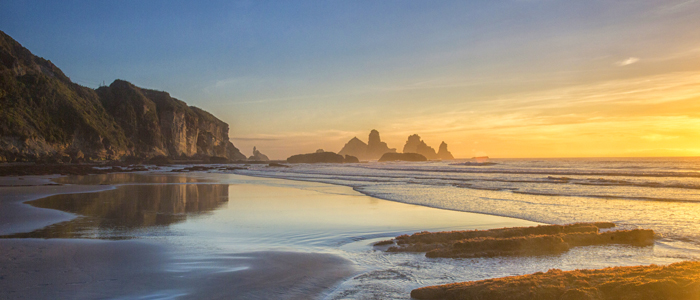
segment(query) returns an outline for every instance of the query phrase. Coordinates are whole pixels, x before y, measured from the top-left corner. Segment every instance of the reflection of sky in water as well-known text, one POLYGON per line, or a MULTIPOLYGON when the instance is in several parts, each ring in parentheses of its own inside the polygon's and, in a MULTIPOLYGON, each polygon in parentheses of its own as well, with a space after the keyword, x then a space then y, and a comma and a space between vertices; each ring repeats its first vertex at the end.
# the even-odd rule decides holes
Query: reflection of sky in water
POLYGON ((423 286, 545 271, 552 268, 570 269, 672 262, 688 258, 683 252, 666 243, 658 243, 653 247, 642 248, 625 246, 581 247, 561 255, 524 258, 430 259, 421 254, 402 253, 391 254, 373 250, 370 243, 402 234, 425 230, 434 231, 533 225, 537 223, 515 219, 445 210, 381 200, 356 193, 352 188, 318 183, 249 177, 229 174, 197 173, 184 176, 150 176, 146 175, 91 179, 81 177, 78 182, 115 182, 127 184, 105 192, 53 196, 30 202, 34 206, 57 209, 80 215, 77 219, 61 223, 18 237, 103 238, 111 239, 142 238, 170 245, 179 262, 170 266, 174 273, 205 269, 211 272, 234 271, 245 268, 247 264, 236 264, 233 269, 222 270, 221 266, 211 265, 212 258, 243 252, 276 250, 332 253, 349 259, 357 264, 361 272, 326 295, 328 299, 389 298, 407 299, 411 289, 423 286), (147 177, 145 185, 133 184, 147 177), (223 184, 195 184, 206 181, 223 184), (151 184, 158 182, 171 184, 151 184))

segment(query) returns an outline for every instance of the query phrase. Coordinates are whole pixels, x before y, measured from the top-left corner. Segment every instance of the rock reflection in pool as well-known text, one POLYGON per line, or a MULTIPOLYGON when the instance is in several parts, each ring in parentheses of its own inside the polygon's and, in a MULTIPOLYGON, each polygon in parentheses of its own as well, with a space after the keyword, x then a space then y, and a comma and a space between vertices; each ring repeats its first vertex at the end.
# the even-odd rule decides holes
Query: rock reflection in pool
POLYGON ((188 176, 184 176, 175 174, 161 175, 150 175, 134 173, 108 173, 110 174, 88 175, 82 175, 61 177, 53 179, 54 182, 62 184, 77 184, 90 185, 113 184, 172 184, 193 183, 208 182, 208 180, 200 179, 188 176))
POLYGON ((113 190, 92 193, 56 195, 26 203, 36 207, 55 209, 79 215, 76 219, 55 224, 32 232, 15 234, 3 237, 8 238, 87 238, 110 239, 126 239, 139 235, 148 235, 149 231, 157 230, 172 224, 181 222, 192 216, 205 214, 218 208, 228 201, 228 185, 214 184, 177 184, 173 185, 128 185, 120 186, 113 190))

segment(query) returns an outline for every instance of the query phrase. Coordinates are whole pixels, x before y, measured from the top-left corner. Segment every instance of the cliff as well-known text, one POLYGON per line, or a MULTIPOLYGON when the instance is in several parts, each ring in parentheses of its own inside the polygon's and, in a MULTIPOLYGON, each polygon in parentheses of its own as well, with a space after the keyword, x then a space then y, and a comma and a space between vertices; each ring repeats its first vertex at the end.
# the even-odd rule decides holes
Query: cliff
POLYGON ((370 133, 367 144, 355 137, 350 140, 337 154, 354 156, 362 160, 371 160, 378 159, 386 153, 396 153, 396 148, 389 148, 385 142, 382 142, 378 131, 373 129, 370 133))
POLYGON ((416 153, 420 154, 424 156, 429 160, 433 160, 438 158, 438 156, 434 149, 426 144, 422 139, 421 141, 420 135, 415 134, 408 137, 407 141, 403 149, 403 153, 416 153))
POLYGON ((34 55, 0 30, 0 162, 19 161, 56 161, 115 160, 128 156, 136 156, 146 158, 161 155, 176 157, 219 156, 234 160, 246 159, 229 141, 227 124, 207 112, 171 97, 169 93, 139 88, 125 81, 117 80, 109 86, 95 90, 75 84, 57 67, 49 61, 34 55))

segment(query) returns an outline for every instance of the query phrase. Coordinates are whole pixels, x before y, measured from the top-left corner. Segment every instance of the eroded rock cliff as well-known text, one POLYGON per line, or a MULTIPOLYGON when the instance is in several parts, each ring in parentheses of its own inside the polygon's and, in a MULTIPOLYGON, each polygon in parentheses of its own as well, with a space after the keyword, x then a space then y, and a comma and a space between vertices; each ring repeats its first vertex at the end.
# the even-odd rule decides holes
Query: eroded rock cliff
POLYGON ((57 67, 49 61, 34 55, 0 30, 0 162, 17 161, 42 161, 116 160, 126 156, 151 157, 164 155, 174 157, 225 157, 232 160, 245 160, 245 156, 229 141, 227 124, 205 111, 173 98, 166 92, 142 89, 122 80, 116 80, 109 86, 95 90, 75 84, 57 67))

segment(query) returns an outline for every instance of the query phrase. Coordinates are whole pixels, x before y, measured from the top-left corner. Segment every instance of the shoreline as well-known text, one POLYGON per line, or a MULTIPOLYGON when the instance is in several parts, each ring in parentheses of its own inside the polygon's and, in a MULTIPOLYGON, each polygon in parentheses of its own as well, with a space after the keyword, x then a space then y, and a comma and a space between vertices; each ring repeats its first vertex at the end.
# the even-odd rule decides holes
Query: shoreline
MULTIPOLYGON (((140 239, 118 241, 95 239, 0 239, 0 252, 5 253, 0 259, 0 299, 45 299, 68 298, 75 299, 153 297, 159 298, 198 299, 228 299, 232 297, 255 298, 308 299, 311 294, 318 298, 328 293, 344 280, 357 273, 356 265, 341 256, 326 253, 271 251, 236 253, 223 256, 210 255, 201 262, 201 257, 177 255, 172 247, 159 242, 140 239), (211 266, 173 271, 174 266, 195 264, 211 266), (266 282, 269 278, 274 279, 275 287, 266 282)), ((61 177, 53 175, 35 175, 31 176, 0 176, 0 235, 27 232, 75 219, 78 215, 58 210, 34 207, 26 202, 62 194, 92 193, 116 189, 116 185, 87 185, 55 184, 50 180, 61 177)))

